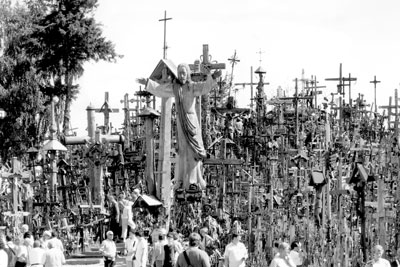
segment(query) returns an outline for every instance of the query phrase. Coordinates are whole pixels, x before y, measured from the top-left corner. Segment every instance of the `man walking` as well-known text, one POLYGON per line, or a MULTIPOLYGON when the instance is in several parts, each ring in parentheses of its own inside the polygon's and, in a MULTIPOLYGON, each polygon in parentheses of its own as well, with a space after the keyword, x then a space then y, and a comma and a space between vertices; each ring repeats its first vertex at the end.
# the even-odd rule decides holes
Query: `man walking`
POLYGON ((116 245, 113 239, 114 236, 112 231, 108 231, 106 234, 107 238, 102 243, 99 251, 102 252, 102 253, 104 257, 104 267, 112 267, 114 266, 117 252, 116 245))
POLYGON ((240 235, 236 233, 232 234, 232 242, 227 245, 225 250, 224 257, 225 267, 245 267, 245 261, 248 257, 248 253, 247 249, 244 244, 240 241, 240 235))
POLYGON ((200 249, 199 248, 201 238, 199 234, 197 233, 191 233, 189 237, 189 248, 181 253, 178 257, 176 265, 176 267, 190 267, 188 266, 197 267, 210 267, 210 260, 208 254, 204 251, 200 249))

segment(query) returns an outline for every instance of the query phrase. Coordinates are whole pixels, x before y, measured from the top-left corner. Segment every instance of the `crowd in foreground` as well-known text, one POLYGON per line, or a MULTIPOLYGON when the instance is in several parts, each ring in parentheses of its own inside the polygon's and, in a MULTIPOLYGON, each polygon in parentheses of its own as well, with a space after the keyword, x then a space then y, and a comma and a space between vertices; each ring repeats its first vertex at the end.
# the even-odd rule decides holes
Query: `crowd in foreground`
POLYGON ((41 237, 34 237, 29 231, 29 227, 26 225, 22 225, 20 229, 21 233, 18 237, 14 238, 8 235, 0 237, 0 267, 58 267, 65 264, 64 249, 63 243, 57 236, 57 231, 44 231, 41 237))

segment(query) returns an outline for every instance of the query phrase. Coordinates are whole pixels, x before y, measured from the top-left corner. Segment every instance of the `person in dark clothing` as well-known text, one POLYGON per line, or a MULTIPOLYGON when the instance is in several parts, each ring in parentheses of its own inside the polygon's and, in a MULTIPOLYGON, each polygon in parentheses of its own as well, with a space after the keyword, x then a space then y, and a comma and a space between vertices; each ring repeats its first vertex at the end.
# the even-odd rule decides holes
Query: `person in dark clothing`
POLYGON ((117 239, 120 235, 120 228, 119 224, 120 214, 120 210, 118 204, 118 203, 114 197, 115 196, 110 195, 108 196, 109 204, 109 209, 110 213, 109 218, 109 229, 115 233, 115 239, 117 239))
POLYGON ((191 266, 210 267, 210 259, 208 255, 205 251, 199 249, 200 242, 201 238, 199 234, 197 233, 192 233, 189 237, 189 248, 181 253, 178 257, 176 265, 176 267, 187 267, 191 266))
POLYGON ((173 233, 169 232, 167 236, 167 241, 169 242, 165 245, 164 246, 164 260, 163 267, 174 267, 175 265, 175 254, 177 250, 176 250, 173 233))

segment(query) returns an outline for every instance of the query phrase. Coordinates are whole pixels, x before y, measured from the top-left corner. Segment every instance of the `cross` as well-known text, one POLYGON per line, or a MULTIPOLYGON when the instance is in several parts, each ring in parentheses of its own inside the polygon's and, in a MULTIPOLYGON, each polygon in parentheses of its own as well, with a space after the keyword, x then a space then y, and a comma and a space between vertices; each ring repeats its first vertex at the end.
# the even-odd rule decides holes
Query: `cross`
POLYGON ((251 79, 250 83, 236 83, 233 85, 237 86, 235 85, 240 85, 244 87, 244 86, 249 85, 251 86, 251 98, 250 109, 253 109, 253 102, 254 98, 253 93, 253 85, 257 85, 259 83, 253 83, 253 67, 251 67, 250 74, 251 79))
POLYGON ((349 78, 346 78, 342 76, 342 63, 340 63, 339 73, 339 77, 337 78, 327 78, 324 80, 329 81, 339 81, 339 84, 337 85, 338 91, 338 93, 344 96, 345 95, 344 88, 345 86, 349 86, 349 102, 350 106, 352 104, 351 97, 351 81, 357 81, 357 78, 352 78, 350 73, 349 75, 349 78), (349 84, 345 84, 344 82, 348 80, 349 84))
MULTIPOLYGON (((238 63, 236 62, 240 62, 241 61, 237 58, 236 51, 235 49, 234 54, 231 58, 228 59, 229 62, 230 60, 232 68, 231 75, 230 88, 232 85, 233 75, 234 65, 238 63)), ((230 96, 230 93, 229 94, 230 96)))
POLYGON ((317 96, 318 94, 322 94, 322 91, 317 91, 318 88, 326 88, 326 86, 317 86, 318 81, 317 80, 316 76, 311 76, 311 80, 306 82, 306 86, 305 88, 306 90, 310 89, 312 90, 312 94, 315 98, 315 108, 317 108, 317 96), (312 84, 311 85, 309 88, 308 83, 312 84))
POLYGON ((124 128, 125 140, 126 145, 127 143, 127 147, 131 146, 130 145, 131 128, 130 123, 130 111, 136 111, 137 113, 137 109, 131 109, 130 110, 129 103, 133 103, 138 100, 130 99, 129 100, 129 95, 126 93, 123 100, 120 100, 121 103, 124 103, 124 107, 123 109, 125 114, 124 119, 124 124, 125 130, 124 128))
POLYGON ((376 76, 374 76, 374 80, 369 82, 374 84, 374 98, 375 112, 377 112, 377 108, 376 95, 376 87, 377 83, 379 83, 381 82, 376 80, 376 76))
POLYGON ((259 58, 260 66, 261 66, 262 59, 261 55, 263 54, 261 53, 266 53, 260 49, 262 48, 260 48, 258 52, 255 53, 259 54, 259 58))
POLYGON ((392 105, 392 97, 389 97, 389 105, 387 106, 379 106, 379 108, 388 110, 388 129, 391 129, 391 123, 392 125, 393 121, 391 121, 391 116, 395 115, 394 128, 394 129, 397 134, 398 130, 398 92, 396 88, 395 90, 395 94, 394 105, 392 105), (394 109, 395 111, 393 112, 392 110, 394 109))
POLYGON ((109 114, 112 113, 118 113, 119 111, 119 109, 113 109, 109 107, 109 102, 108 104, 109 98, 109 93, 107 92, 105 92, 105 101, 103 105, 102 105, 100 109, 95 109, 95 112, 104 114, 104 125, 103 134, 105 134, 109 132, 109 114))
POLYGON ((296 121, 295 120, 296 138, 296 147, 298 147, 298 135, 299 137, 298 130, 299 130, 298 123, 299 116, 298 115, 298 101, 302 99, 313 99, 313 96, 309 96, 301 97, 298 96, 298 80, 299 79, 295 78, 295 93, 294 97, 284 97, 279 99, 286 100, 292 99, 294 103, 295 107, 296 121))
POLYGON ((30 177, 30 173, 25 171, 26 172, 22 171, 21 167, 21 163, 16 157, 12 157, 12 172, 8 173, 9 172, 5 172, 1 173, 1 178, 6 178, 10 181, 11 185, 12 197, 13 215, 18 213, 19 199, 18 184, 20 184, 21 179, 30 177))
POLYGON ((167 20, 171 20, 173 18, 167 18, 167 14, 165 10, 164 14, 164 18, 163 19, 159 19, 159 21, 164 21, 164 38, 163 55, 163 59, 166 59, 166 54, 168 47, 167 49, 166 42, 166 24, 167 20))

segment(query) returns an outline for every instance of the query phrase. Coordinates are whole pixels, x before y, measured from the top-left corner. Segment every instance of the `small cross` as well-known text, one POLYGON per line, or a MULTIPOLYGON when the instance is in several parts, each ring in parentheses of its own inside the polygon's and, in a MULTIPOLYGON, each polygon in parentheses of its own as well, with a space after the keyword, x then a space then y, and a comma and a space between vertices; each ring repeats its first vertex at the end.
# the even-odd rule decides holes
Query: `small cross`
POLYGON ((374 84, 374 98, 375 112, 377 112, 377 108, 376 95, 376 84, 381 82, 376 80, 376 76, 374 76, 374 80, 369 82, 374 84))

